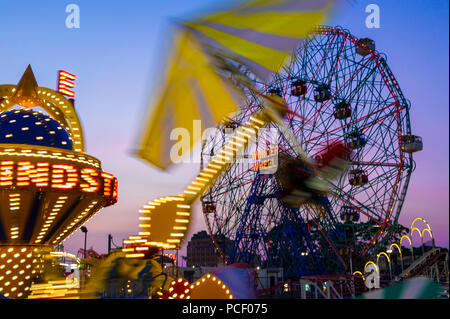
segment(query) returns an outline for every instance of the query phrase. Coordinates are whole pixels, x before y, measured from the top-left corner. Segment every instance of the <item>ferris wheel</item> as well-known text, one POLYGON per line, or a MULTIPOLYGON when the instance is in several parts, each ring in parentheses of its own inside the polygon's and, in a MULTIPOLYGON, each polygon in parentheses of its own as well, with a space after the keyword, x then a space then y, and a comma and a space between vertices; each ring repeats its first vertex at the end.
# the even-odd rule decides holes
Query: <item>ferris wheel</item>
MULTIPOLYGON (((283 267, 286 276, 347 271, 351 256, 362 256, 377 250, 388 242, 398 222, 414 164, 412 153, 422 149, 422 139, 411 134, 409 111, 410 107, 386 62, 385 56, 375 50, 375 43, 370 38, 358 39, 342 28, 321 26, 316 28, 308 40, 299 48, 291 62, 268 83, 256 83, 262 93, 281 96, 291 111, 285 118, 285 125, 307 154, 319 165, 330 148, 343 143, 353 153, 345 171, 329 182, 326 189, 296 203, 292 192, 285 192, 292 179, 291 167, 301 156, 284 130, 272 122, 264 133, 260 133, 252 145, 202 196, 202 207, 207 227, 216 249, 228 263, 245 262, 256 266, 283 267)), ((234 130, 244 124, 260 106, 258 98, 249 93, 248 103, 239 113, 220 125, 216 134, 207 138, 202 147, 202 168, 226 144, 234 130)), ((324 186, 316 185, 316 189, 324 186)))

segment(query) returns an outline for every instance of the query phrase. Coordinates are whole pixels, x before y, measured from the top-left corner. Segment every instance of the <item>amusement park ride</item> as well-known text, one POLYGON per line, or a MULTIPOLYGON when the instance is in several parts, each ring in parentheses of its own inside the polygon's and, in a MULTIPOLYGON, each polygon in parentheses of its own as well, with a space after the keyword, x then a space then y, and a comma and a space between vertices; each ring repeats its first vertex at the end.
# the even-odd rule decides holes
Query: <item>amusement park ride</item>
POLYGON ((412 154, 423 148, 420 137, 412 135, 409 116, 410 104, 403 94, 382 53, 375 50, 375 42, 370 39, 358 39, 342 28, 321 26, 315 28, 309 39, 296 53, 295 58, 269 83, 253 82, 258 92, 249 90, 248 103, 236 114, 219 125, 220 134, 212 135, 203 143, 201 171, 182 194, 153 200, 140 209, 140 233, 127 241, 128 247, 124 249, 128 258, 143 258, 151 248, 176 249, 180 247, 189 225, 192 204, 200 197, 204 216, 211 239, 226 264, 245 263, 255 267, 283 267, 287 279, 310 275, 353 273, 353 264, 360 264, 392 243, 400 226, 398 221, 414 165, 412 154), (265 152, 272 157, 275 148, 278 160, 274 174, 264 172, 248 159, 257 159, 265 152), (216 238, 224 236, 233 241, 232 247, 221 247, 216 238), (278 131, 275 139, 261 134, 263 128, 278 131))
POLYGON ((74 86, 75 76, 64 71, 59 72, 59 91, 39 86, 29 65, 17 85, 0 85, 0 294, 10 298, 20 298, 26 296, 32 281, 41 269, 42 255, 63 241, 102 208, 114 204, 117 200, 117 179, 112 175, 103 171, 99 160, 85 153, 82 129, 73 103, 64 96, 74 97, 74 93, 68 89, 74 86))
MULTIPOLYGON (((275 144, 280 151, 278 171, 275 175, 265 175, 253 170, 247 161, 235 162, 202 196, 203 212, 212 239, 223 235, 233 240, 234 244, 230 251, 222 251, 222 247, 217 246, 228 263, 241 262, 264 266, 284 266, 286 272, 293 276, 321 273, 336 273, 350 271, 352 258, 377 251, 392 239, 392 233, 396 228, 414 165, 411 153, 422 150, 421 138, 412 135, 409 114, 410 105, 404 96, 382 53, 375 51, 374 41, 367 39, 359 40, 342 28, 318 27, 290 64, 268 84, 259 84, 262 92, 278 92, 293 113, 288 113, 284 123, 293 133, 305 152, 319 164, 324 160, 322 153, 341 142, 352 152, 348 168, 336 180, 330 179, 326 193, 310 192, 312 200, 289 210, 283 202, 286 180, 291 173, 283 174, 283 165, 297 157, 288 139, 284 138, 281 130, 277 141, 260 138, 257 142, 257 148, 262 149, 275 144), (359 223, 371 223, 370 228, 358 238, 353 236, 359 223)), ((203 163, 210 163, 212 154, 226 143, 226 133, 221 136, 214 136, 205 142, 202 152, 203 163)), ((258 103, 249 103, 233 120, 240 128, 258 107, 258 103)))

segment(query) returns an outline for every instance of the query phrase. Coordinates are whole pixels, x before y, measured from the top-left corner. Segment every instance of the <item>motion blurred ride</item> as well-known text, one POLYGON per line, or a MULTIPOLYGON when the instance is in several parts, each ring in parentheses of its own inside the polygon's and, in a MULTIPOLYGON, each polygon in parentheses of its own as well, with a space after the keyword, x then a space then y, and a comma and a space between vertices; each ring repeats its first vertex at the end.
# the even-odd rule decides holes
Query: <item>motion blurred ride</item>
POLYGON ((311 163, 303 159, 284 154, 279 154, 279 165, 276 176, 282 188, 280 196, 281 200, 288 206, 293 208, 297 208, 306 201, 313 200, 317 196, 327 196, 329 181, 336 178, 348 167, 351 154, 350 148, 344 142, 337 142, 323 149, 319 154, 315 156, 315 162, 311 163))
POLYGON ((40 265, 40 257, 44 251, 50 251, 69 236, 102 208, 117 203, 117 179, 112 175, 103 171, 99 160, 84 153, 84 146, 82 129, 73 105, 73 100, 69 101, 59 92, 38 86, 30 65, 17 85, 0 85, 0 294, 8 298, 25 298, 29 293, 29 287, 42 269, 40 265))

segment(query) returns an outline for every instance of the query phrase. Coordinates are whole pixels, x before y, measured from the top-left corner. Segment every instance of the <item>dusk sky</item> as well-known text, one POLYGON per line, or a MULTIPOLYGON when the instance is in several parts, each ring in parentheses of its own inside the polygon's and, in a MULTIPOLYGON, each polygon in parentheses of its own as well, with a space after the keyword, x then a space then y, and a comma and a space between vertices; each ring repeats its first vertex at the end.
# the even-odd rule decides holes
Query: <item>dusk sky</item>
MULTIPOLYGON (((170 18, 179 17, 190 18, 203 12, 212 11, 219 5, 240 1, 220 0, 168 0, 164 1, 118 0, 83 0, 61 1, 50 0, 8 1, 2 0, 2 16, 0 26, 3 31, 0 47, 0 84, 16 84, 27 66, 31 64, 39 85, 55 89, 57 70, 63 69, 77 75, 76 88, 76 109, 83 125, 88 154, 100 158, 104 170, 117 176, 119 181, 119 202, 101 211, 85 225, 88 229, 88 246, 100 253, 107 252, 107 235, 112 234, 115 243, 120 246, 122 240, 138 232, 138 209, 147 202, 158 197, 178 194, 198 172, 200 164, 178 165, 167 171, 161 171, 136 158, 133 153, 149 100, 161 81, 161 70, 170 36, 170 18), (81 21, 79 29, 68 29, 65 24, 66 16, 65 7, 71 3, 79 5, 81 21)), ((399 222, 408 227, 414 218, 423 217, 430 223, 438 245, 448 247, 449 235, 449 2, 445 0, 422 1, 404 0, 348 0, 327 25, 341 25, 357 37, 368 37, 375 40, 377 50, 387 55, 387 62, 399 83, 405 97, 411 101, 410 113, 412 133, 423 137, 424 151, 414 154, 416 168, 412 176, 399 222), (365 24, 367 4, 376 3, 380 8, 381 28, 369 30, 365 24)), ((75 254, 83 245, 83 234, 78 230, 64 242, 65 250, 75 254)), ((194 209, 193 220, 187 239, 196 231, 206 229, 198 204, 194 209)))

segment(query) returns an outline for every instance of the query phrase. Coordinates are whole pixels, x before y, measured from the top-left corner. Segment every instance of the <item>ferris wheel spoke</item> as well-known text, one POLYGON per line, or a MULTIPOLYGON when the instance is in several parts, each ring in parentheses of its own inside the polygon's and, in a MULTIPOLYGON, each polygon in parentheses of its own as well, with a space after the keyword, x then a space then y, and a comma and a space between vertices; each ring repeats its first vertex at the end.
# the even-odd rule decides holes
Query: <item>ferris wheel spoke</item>
POLYGON ((299 131, 314 118, 316 119, 319 114, 320 116, 320 112, 323 108, 340 90, 359 73, 370 60, 369 58, 363 65, 361 65, 355 73, 351 75, 351 77, 346 80, 339 88, 339 89, 334 92, 328 100, 322 103, 320 108, 314 112, 313 116, 311 118, 307 118, 304 123, 300 128, 299 127, 295 133, 294 131, 295 136, 299 131))
MULTIPOLYGON (((233 216, 234 218, 234 213, 236 212, 236 208, 240 203, 242 200, 246 198, 245 196, 247 195, 250 190, 250 188, 248 188, 240 197, 239 199, 229 211, 229 215, 226 215, 222 224, 219 224, 219 222, 217 222, 217 225, 219 225, 217 231, 219 231, 224 225, 230 221, 233 216)), ((235 219, 238 220, 238 218, 235 219)))
POLYGON ((321 226, 317 221, 313 214, 306 208, 305 208, 310 218, 319 230, 323 237, 328 243, 329 245, 332 249, 334 253, 338 258, 340 262, 341 262, 345 269, 347 269, 347 265, 346 264, 342 259, 342 258, 328 237, 325 233, 321 226))
MULTIPOLYGON (((313 116, 314 117, 315 115, 314 121, 312 122, 316 123, 325 105, 333 99, 347 84, 348 83, 353 79, 353 77, 360 73, 362 73, 361 71, 365 69, 363 68, 365 65, 364 63, 357 71, 338 88, 328 100, 321 104, 321 107, 317 110, 313 116)), ((311 138, 312 134, 312 130, 308 138, 311 138)), ((310 119, 307 119, 306 122, 310 121, 310 119)), ((371 60, 367 60, 366 63, 370 61, 371 60)), ((326 115, 322 117, 327 118, 326 115)), ((331 117, 328 117, 328 119, 331 119, 331 117)))
POLYGON ((369 208, 367 207, 362 203, 358 201, 355 197, 341 189, 337 188, 336 186, 331 183, 330 183, 333 188, 331 192, 331 196, 332 195, 341 201, 345 204, 351 207, 360 213, 364 215, 374 222, 378 224, 381 224, 382 217, 374 212, 369 208), (361 208, 365 209, 365 211, 361 209, 361 208))
POLYGON ((291 59, 288 66, 284 69, 287 70, 286 81, 282 81, 282 79, 280 76, 278 82, 282 90, 283 94, 283 95, 286 99, 287 93, 288 95, 287 90, 289 86, 289 81, 291 73, 292 68, 294 63, 294 59, 291 59), (285 83, 286 83, 286 85, 282 85, 285 83))
MULTIPOLYGON (((314 80, 317 73, 320 68, 329 49, 332 43, 334 42, 335 37, 334 35, 330 42, 323 55, 320 61, 317 65, 317 67, 309 82, 306 90, 308 92, 314 80)), ((305 96, 304 94, 299 102, 298 100, 298 102, 294 109, 294 113, 298 111, 298 108, 301 104, 305 96)))
MULTIPOLYGON (((387 203, 392 196, 395 196, 396 191, 395 182, 387 182, 391 179, 395 172, 388 171, 383 174, 380 174, 370 180, 369 183, 365 184, 363 189, 359 193, 360 195, 363 191, 366 196, 365 196, 369 201, 365 206, 370 206, 377 209, 376 202, 372 199, 376 198, 375 196, 380 190, 384 193, 382 198, 378 198, 378 202, 380 202, 380 207, 377 208, 381 209, 386 206, 387 203)), ((354 198, 357 194, 354 194, 354 198)), ((389 207, 386 209, 389 210, 389 207)))
POLYGON ((333 71, 330 75, 329 83, 330 82, 332 82, 333 78, 336 74, 336 71, 338 67, 339 63, 341 59, 342 54, 344 51, 345 46, 347 41, 347 37, 346 37, 341 47, 335 54, 336 59, 336 63, 334 64, 333 71))
POLYGON ((377 162, 359 161, 353 161, 352 160, 351 165, 357 165, 376 166, 380 166, 397 167, 401 167, 403 166, 402 163, 395 163, 381 162, 377 162))
MULTIPOLYGON (((217 191, 225 187, 231 186, 230 185, 230 179, 224 178, 229 174, 227 174, 218 182, 222 183, 214 187, 214 191, 218 192, 217 191)), ((236 180, 242 177, 253 170, 253 168, 248 168, 247 170, 243 171, 236 176, 237 177, 233 176, 233 179, 236 180)), ((249 182, 243 183, 239 185, 232 188, 228 188, 224 191, 226 192, 232 190, 241 186, 246 185, 252 181, 250 180, 249 182)), ((223 193, 218 193, 221 194, 223 193)))
MULTIPOLYGON (((333 133, 350 126, 351 125, 370 117, 387 109, 396 105, 392 103, 378 110, 364 116, 360 118, 358 118, 331 130, 309 139, 302 143, 307 144, 312 141, 323 137, 331 133, 333 133)), ((393 112, 387 115, 383 118, 381 120, 379 119, 375 119, 371 122, 367 124, 360 130, 364 131, 368 129, 374 125, 380 123, 394 114, 399 111, 395 110, 393 112)))

